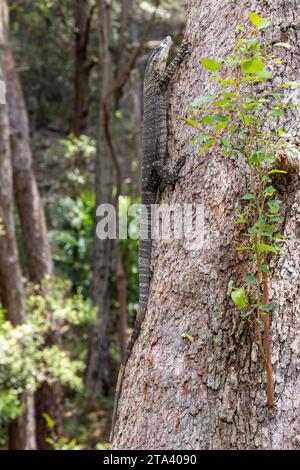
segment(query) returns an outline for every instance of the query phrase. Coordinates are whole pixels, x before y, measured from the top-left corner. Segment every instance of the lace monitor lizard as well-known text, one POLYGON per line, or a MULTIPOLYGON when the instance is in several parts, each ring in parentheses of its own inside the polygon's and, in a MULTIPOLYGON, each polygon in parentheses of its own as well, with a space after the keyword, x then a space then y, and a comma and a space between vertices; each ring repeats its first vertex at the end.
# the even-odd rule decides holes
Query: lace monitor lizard
POLYGON ((185 156, 180 157, 173 169, 166 165, 167 155, 167 113, 166 92, 169 81, 180 64, 191 52, 191 46, 188 42, 182 44, 172 62, 167 67, 167 62, 172 41, 171 37, 167 36, 152 53, 148 61, 145 73, 144 82, 143 147, 141 188, 142 192, 142 207, 140 229, 139 266, 139 305, 132 335, 120 367, 116 389, 112 421, 112 427, 110 439, 112 442, 117 415, 118 405, 125 369, 127 363, 136 340, 139 334, 146 312, 149 294, 151 253, 152 242, 151 237, 151 205, 156 203, 158 190, 167 184, 174 184, 179 177, 179 173, 185 162, 185 156))

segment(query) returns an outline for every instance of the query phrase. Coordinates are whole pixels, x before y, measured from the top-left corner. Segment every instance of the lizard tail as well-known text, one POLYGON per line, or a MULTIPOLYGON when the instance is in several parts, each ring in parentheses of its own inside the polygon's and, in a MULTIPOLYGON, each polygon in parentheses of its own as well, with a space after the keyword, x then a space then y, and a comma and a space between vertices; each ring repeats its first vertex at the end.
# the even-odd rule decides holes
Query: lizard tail
POLYGON ((154 196, 156 195, 150 194, 147 201, 148 205, 146 205, 144 211, 142 211, 141 226, 142 237, 140 241, 139 254, 139 305, 134 325, 133 331, 120 367, 115 394, 112 421, 112 426, 110 436, 110 442, 112 442, 114 437, 115 426, 117 419, 118 407, 126 365, 131 354, 134 345, 141 329, 141 326, 145 317, 148 301, 149 294, 150 274, 151 250, 152 246, 151 233, 151 207, 150 203, 155 202, 154 196))

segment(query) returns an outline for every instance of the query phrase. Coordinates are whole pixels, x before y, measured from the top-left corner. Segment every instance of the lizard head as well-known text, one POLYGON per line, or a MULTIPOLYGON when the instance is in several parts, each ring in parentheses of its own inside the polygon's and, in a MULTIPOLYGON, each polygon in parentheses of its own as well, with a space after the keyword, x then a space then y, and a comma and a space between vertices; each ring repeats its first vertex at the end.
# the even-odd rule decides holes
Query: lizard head
POLYGON ((170 36, 168 36, 163 39, 159 45, 152 53, 149 59, 147 68, 149 71, 154 72, 160 75, 165 69, 166 67, 169 54, 172 43, 172 40, 170 36))

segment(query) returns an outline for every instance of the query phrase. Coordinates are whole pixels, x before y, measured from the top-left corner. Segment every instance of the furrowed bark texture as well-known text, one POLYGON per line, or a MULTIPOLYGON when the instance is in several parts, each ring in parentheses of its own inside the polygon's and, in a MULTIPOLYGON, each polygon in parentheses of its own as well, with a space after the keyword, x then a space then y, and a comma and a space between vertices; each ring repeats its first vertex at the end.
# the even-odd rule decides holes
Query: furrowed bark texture
MULTIPOLYGON (((235 247, 239 240, 239 232, 233 221, 242 208, 240 196, 246 192, 248 178, 242 159, 222 156, 215 149, 206 154, 197 154, 191 143, 194 131, 179 119, 186 111, 188 104, 199 95, 212 94, 216 88, 214 82, 208 81, 208 74, 199 66, 199 59, 206 57, 223 57, 232 51, 237 25, 243 24, 250 10, 256 11, 264 17, 270 16, 273 25, 269 34, 272 41, 290 42, 292 49, 282 52, 283 63, 275 80, 279 82, 299 80, 299 65, 300 20, 297 2, 293 0, 252 1, 212 0, 204 1, 194 0, 190 2, 185 39, 192 43, 194 49, 191 59, 176 75, 171 92, 169 115, 169 148, 171 157, 175 162, 180 155, 189 153, 190 157, 182 171, 183 177, 176 185, 173 192, 169 189, 164 193, 162 203, 200 203, 204 205, 204 245, 200 251, 185 250, 182 242, 167 244, 155 243, 152 262, 153 274, 148 309, 142 331, 128 363, 119 406, 119 418, 113 447, 120 449, 294 449, 300 448, 300 381, 299 366, 300 344, 299 247, 300 191, 283 196, 282 212, 286 217, 284 233, 290 237, 272 269, 270 279, 270 300, 276 304, 271 323, 272 357, 274 370, 276 409, 274 417, 269 419, 266 407, 266 376, 254 329, 249 321, 240 319, 239 312, 234 309, 227 293, 230 280, 237 286, 252 267, 243 254, 237 254, 235 247), (193 336, 193 343, 181 338, 183 331, 193 336)), ((299 110, 290 110, 280 124, 292 135, 295 144, 299 143, 299 110)), ((299 91, 286 90, 286 98, 290 98, 290 104, 299 102, 299 91)))

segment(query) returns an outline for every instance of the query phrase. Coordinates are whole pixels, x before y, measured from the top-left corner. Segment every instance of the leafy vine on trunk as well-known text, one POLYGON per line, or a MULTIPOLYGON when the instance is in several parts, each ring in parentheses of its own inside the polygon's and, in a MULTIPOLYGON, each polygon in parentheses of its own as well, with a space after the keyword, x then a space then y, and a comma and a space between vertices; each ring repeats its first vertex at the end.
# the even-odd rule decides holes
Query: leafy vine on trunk
POLYGON ((272 257, 277 257, 285 240, 282 230, 283 219, 280 214, 281 201, 278 197, 275 180, 277 176, 288 176, 289 168, 282 169, 282 160, 299 159, 300 154, 291 144, 289 135, 277 124, 287 108, 291 108, 283 98, 283 89, 299 86, 297 82, 288 82, 275 87, 272 81, 272 72, 282 61, 275 51, 291 48, 290 44, 281 42, 271 45, 264 39, 263 31, 271 25, 269 19, 260 17, 257 13, 251 12, 247 15, 251 23, 251 28, 239 26, 234 53, 221 60, 214 58, 204 58, 200 61, 202 66, 211 73, 208 80, 214 80, 220 85, 220 91, 215 95, 202 95, 194 100, 189 111, 189 117, 182 119, 201 132, 193 140, 201 152, 207 151, 214 146, 220 146, 224 157, 240 155, 244 158, 247 169, 249 191, 241 197, 245 206, 242 213, 238 214, 235 223, 242 226, 246 229, 242 234, 243 242, 236 250, 250 253, 252 264, 252 273, 245 278, 241 286, 231 288, 231 297, 234 303, 241 311, 241 317, 251 319, 256 326, 258 346, 265 365, 267 380, 267 405, 269 413, 273 414, 275 408, 274 385, 272 366, 272 348, 270 336, 270 316, 274 306, 269 300, 269 280, 272 257))

